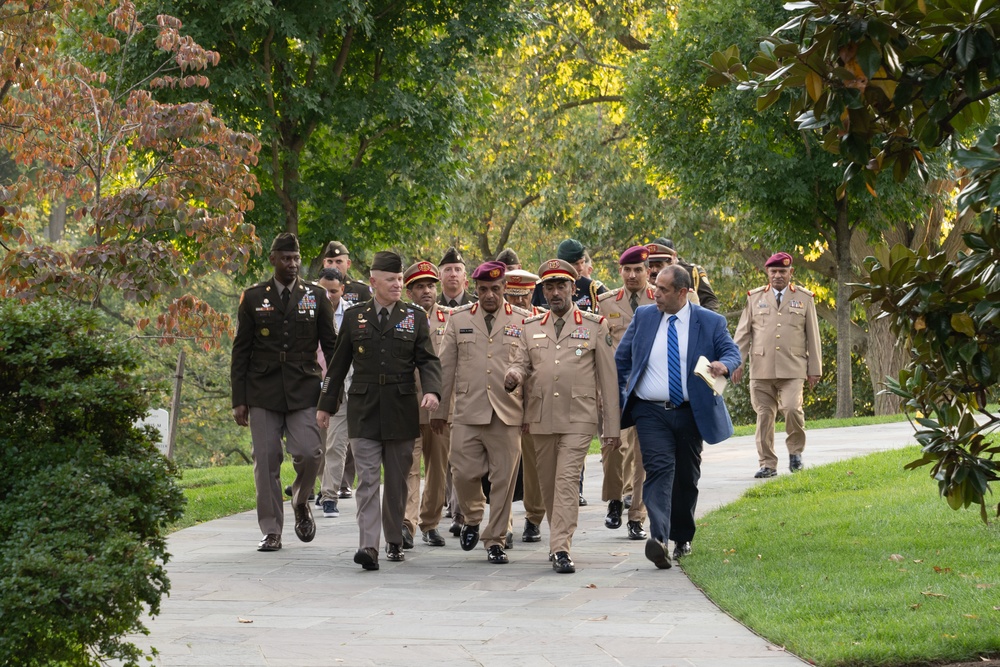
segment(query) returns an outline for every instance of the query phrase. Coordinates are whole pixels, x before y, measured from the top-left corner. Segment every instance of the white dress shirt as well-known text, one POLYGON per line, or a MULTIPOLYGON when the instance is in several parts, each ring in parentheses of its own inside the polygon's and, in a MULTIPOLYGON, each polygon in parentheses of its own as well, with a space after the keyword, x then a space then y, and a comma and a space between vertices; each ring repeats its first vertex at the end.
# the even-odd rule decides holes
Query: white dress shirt
MULTIPOLYGON (((635 388, 635 395, 642 400, 669 402, 668 330, 670 314, 662 313, 650 353, 648 363, 635 388)), ((690 322, 692 310, 688 302, 675 314, 678 318, 674 325, 677 332, 680 362, 680 372, 684 402, 689 400, 687 385, 688 370, 687 365, 687 354, 690 322)))

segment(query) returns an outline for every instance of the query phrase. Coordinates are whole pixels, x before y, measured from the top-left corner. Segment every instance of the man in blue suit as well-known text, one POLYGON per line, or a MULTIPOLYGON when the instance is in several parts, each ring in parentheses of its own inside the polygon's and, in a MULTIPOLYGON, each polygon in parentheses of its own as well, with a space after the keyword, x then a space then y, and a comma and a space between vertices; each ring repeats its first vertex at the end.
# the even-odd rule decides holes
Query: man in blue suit
POLYGON ((642 492, 650 520, 650 535, 645 548, 645 556, 661 569, 671 568, 666 542, 675 541, 674 557, 678 559, 691 551, 691 541, 695 532, 694 513, 697 501, 703 440, 713 445, 732 436, 733 426, 724 402, 694 370, 699 357, 704 356, 710 363, 709 370, 714 377, 727 376, 741 364, 740 351, 730 336, 723 316, 688 302, 687 294, 692 288, 690 275, 680 267, 668 264, 656 277, 655 305, 639 306, 615 353, 622 410, 622 428, 635 425, 646 475, 642 492))

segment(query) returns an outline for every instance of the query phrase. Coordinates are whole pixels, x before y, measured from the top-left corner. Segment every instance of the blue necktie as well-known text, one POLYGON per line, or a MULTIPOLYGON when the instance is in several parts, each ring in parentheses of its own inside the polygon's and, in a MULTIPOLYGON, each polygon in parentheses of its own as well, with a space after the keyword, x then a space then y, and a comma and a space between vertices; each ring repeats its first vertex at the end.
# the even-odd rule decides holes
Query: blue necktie
POLYGON ((683 391, 680 367, 680 360, 678 336, 675 323, 678 318, 676 315, 670 315, 668 322, 668 337, 667 335, 668 354, 669 394, 671 403, 678 405, 683 402, 683 391))

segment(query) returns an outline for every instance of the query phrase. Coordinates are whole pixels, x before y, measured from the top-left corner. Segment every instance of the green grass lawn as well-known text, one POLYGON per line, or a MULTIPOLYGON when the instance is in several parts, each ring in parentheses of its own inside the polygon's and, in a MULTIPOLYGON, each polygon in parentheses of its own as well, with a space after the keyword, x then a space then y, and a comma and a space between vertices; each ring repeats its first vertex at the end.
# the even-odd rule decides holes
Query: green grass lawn
POLYGON ((977 510, 953 512, 939 496, 925 469, 908 472, 902 466, 918 457, 919 449, 912 447, 808 469, 795 475, 785 475, 751 489, 739 500, 708 515, 700 522, 693 555, 684 560, 684 570, 720 607, 767 639, 819 665, 900 665, 924 661, 969 660, 1000 651, 1000 527, 981 523, 977 510))
MULTIPOLYGON (((172 526, 172 530, 177 530, 214 519, 254 509, 255 505, 255 494, 252 465, 233 465, 219 467, 182 470, 180 484, 187 500, 184 516, 172 526)), ((282 484, 289 484, 294 478, 294 471, 289 460, 282 465, 282 484)))

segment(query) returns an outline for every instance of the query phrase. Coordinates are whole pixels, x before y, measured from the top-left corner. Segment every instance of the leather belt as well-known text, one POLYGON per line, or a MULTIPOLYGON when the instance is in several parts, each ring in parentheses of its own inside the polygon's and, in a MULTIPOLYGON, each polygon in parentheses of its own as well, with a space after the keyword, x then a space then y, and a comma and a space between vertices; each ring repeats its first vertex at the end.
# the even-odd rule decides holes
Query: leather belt
POLYGON ((368 375, 355 373, 351 382, 376 383, 380 385, 391 384, 397 384, 409 382, 414 382, 415 378, 412 372, 401 374, 374 374, 368 375))
POLYGON ((669 401, 655 401, 640 399, 644 401, 661 407, 666 410, 674 410, 687 408, 691 407, 689 401, 685 401, 679 404, 675 404, 669 401))

